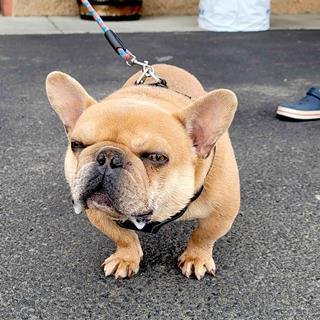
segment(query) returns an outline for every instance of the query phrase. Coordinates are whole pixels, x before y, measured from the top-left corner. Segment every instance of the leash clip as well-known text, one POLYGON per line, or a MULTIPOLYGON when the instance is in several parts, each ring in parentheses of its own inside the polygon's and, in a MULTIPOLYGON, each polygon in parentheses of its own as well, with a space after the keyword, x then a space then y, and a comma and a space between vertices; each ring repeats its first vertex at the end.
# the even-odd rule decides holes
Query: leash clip
POLYGON ((142 84, 144 84, 145 80, 150 77, 154 79, 157 83, 162 83, 162 81, 155 73, 154 69, 150 64, 149 66, 148 61, 141 62, 137 60, 137 59, 134 55, 134 57, 129 63, 127 60, 127 64, 128 64, 131 66, 135 64, 140 66, 141 68, 142 66, 142 73, 141 75, 136 82, 137 85, 142 84))

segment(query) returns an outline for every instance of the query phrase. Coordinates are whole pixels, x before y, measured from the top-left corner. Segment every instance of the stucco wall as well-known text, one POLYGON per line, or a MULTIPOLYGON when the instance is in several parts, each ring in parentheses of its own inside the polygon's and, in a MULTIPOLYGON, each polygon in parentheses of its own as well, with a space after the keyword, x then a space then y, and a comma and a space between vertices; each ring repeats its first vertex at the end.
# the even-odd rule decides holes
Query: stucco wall
POLYGON ((78 15, 78 6, 75 0, 12 0, 12 15, 17 16, 31 16, 52 15, 78 15))
POLYGON ((146 15, 196 15, 198 12, 198 8, 199 0, 143 0, 143 14, 146 15))
POLYGON ((271 1, 272 7, 272 12, 275 14, 289 14, 310 13, 320 13, 320 0, 273 0, 271 1))
MULTIPOLYGON (((18 16, 57 15, 78 15, 78 8, 75 0, 1 0, 4 1, 12 1, 12 15, 18 16)), ((143 0, 143 15, 196 15, 198 11, 198 0, 143 0)), ((320 13, 320 0, 271 0, 272 6, 272 12, 275 14, 285 14, 308 13, 320 13)))

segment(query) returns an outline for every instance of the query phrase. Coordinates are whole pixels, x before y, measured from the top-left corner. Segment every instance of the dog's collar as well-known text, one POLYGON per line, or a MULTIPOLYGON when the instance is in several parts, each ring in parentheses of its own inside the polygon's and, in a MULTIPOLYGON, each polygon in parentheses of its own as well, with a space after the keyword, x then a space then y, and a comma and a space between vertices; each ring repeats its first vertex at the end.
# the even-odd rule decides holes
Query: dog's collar
MULTIPOLYGON (((138 231, 155 234, 159 231, 161 227, 180 218, 187 210, 191 203, 198 199, 202 192, 204 188, 204 184, 200 188, 193 196, 189 201, 186 206, 174 215, 171 217, 161 222, 157 221, 151 221, 147 223, 146 224, 142 229, 139 229, 128 219, 124 221, 119 220, 115 222, 120 226, 120 227, 136 231, 138 231)), ((213 154, 210 166, 206 175, 207 176, 212 167, 216 152, 216 146, 214 146, 213 150, 213 154)))

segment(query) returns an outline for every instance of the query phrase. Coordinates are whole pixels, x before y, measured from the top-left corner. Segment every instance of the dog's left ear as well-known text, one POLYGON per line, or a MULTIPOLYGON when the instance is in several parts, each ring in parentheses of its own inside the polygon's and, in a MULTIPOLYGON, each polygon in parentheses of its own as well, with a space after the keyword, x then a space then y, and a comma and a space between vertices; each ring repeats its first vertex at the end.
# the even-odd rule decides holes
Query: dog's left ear
POLYGON ((201 158, 205 158, 209 155, 212 148, 216 142, 230 126, 237 108, 237 97, 232 91, 224 89, 219 89, 210 92, 207 94, 199 98, 188 107, 177 113, 174 115, 182 122, 193 141, 193 144, 198 154, 201 158))

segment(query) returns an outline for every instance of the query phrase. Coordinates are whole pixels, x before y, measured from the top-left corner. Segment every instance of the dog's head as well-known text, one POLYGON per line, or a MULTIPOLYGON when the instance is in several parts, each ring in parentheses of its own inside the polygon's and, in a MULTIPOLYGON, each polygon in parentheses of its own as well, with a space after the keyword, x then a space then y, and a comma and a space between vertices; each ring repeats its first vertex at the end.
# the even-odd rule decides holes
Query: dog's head
MULTIPOLYGON (((184 100, 185 108, 174 106, 163 108, 163 100, 154 98, 150 99, 144 94, 139 95, 139 87, 133 96, 126 94, 117 94, 99 102, 95 101, 76 80, 60 72, 54 72, 48 75, 46 85, 49 101, 63 122, 69 142, 65 162, 65 171, 75 203, 88 208, 95 208, 117 217, 124 215, 131 219, 143 216, 149 219, 161 221, 173 215, 184 207, 195 192, 197 165, 210 154, 212 147, 220 136, 227 130, 231 123, 237 106, 237 99, 231 91, 222 89, 213 91, 192 102, 184 100)), ((165 90, 153 88, 149 90, 165 90)))

